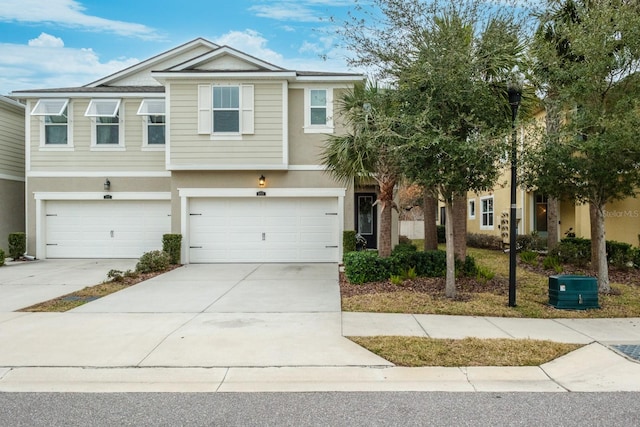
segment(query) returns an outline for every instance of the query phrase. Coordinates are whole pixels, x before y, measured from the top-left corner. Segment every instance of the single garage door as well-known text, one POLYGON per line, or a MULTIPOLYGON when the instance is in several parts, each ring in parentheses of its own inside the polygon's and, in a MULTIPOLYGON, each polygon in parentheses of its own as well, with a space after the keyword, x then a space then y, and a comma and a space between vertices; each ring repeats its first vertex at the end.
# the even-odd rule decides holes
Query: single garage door
POLYGON ((338 262, 338 233, 339 227, 338 202, 337 198, 257 198, 192 198, 190 202, 190 262, 196 263, 219 262, 338 262))
POLYGON ((93 200, 89 201, 46 201, 46 250, 48 258, 138 258, 145 252, 162 248, 162 235, 171 231, 170 201, 93 200))

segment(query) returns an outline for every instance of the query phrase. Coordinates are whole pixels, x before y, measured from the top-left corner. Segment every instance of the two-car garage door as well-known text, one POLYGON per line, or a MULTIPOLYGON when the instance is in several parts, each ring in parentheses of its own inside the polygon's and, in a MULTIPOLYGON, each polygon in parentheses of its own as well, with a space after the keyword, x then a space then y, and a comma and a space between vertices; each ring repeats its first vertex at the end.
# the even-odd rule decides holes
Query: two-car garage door
POLYGON ((46 254, 47 258, 137 258, 148 251, 162 248, 162 235, 171 231, 170 202, 167 200, 51 200, 46 202, 45 233, 46 254))
POLYGON ((217 262, 334 262, 338 261, 339 228, 338 201, 337 197, 281 197, 275 198, 253 197, 239 197, 237 198, 191 198, 189 205, 189 250, 190 262, 198 263, 217 262))

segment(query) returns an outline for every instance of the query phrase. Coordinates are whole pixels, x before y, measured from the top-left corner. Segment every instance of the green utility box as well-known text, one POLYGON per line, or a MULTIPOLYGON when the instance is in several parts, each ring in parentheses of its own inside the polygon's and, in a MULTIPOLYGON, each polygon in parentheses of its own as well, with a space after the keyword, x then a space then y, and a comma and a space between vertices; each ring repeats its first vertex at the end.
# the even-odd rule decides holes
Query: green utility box
POLYGON ((555 275, 549 277, 549 304, 554 307, 560 309, 571 309, 578 310, 595 308, 599 308, 597 280, 593 277, 574 275, 555 275))

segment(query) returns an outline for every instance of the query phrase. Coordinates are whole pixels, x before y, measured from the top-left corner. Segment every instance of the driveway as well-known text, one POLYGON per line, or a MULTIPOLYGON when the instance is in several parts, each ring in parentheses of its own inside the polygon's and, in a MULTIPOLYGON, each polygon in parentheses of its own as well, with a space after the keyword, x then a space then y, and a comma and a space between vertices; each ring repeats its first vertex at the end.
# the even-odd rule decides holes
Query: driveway
POLYGON ((108 271, 112 269, 118 269, 124 271, 135 268, 137 260, 129 259, 120 260, 114 259, 103 260, 89 259, 60 259, 58 260, 40 260, 25 262, 9 262, 4 266, 0 268, 0 313, 13 311, 81 289, 88 286, 93 286, 106 280, 108 271))
MULTIPOLYGON (((0 366, 191 367, 386 366, 391 364, 342 337, 342 329, 337 264, 195 264, 182 267, 119 292, 89 303, 65 313, 0 313, 0 341, 4 344, 0 355, 0 366)), ((46 277, 48 273, 46 269, 40 273, 46 277)))

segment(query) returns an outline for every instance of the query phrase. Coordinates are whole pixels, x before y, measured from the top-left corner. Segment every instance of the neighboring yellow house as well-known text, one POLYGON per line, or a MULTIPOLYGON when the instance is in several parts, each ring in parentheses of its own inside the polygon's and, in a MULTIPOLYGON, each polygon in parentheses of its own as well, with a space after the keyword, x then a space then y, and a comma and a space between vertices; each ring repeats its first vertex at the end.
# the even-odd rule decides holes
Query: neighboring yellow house
MULTIPOLYGON (((478 193, 468 193, 467 209, 468 213, 467 232, 499 236, 507 244, 509 240, 510 182, 510 164, 506 163, 504 171, 493 191, 478 193)), ((624 242, 636 246, 640 246, 640 198, 630 198, 606 205, 605 220, 606 240, 624 242)), ((529 191, 519 187, 516 192, 517 222, 518 235, 536 233, 545 238, 548 234, 547 195, 529 191)), ((559 214, 558 237, 564 238, 569 229, 578 237, 590 239, 590 225, 589 206, 584 204, 576 205, 571 201, 563 200, 560 204, 559 214)), ((535 119, 540 122, 544 122, 544 110, 535 119)), ((521 141, 527 135, 518 129, 518 137, 521 141)))
POLYGON ((24 142, 25 128, 24 124, 25 116, 25 109, 24 105, 10 98, 0 96, 0 248, 6 252, 8 248, 8 235, 13 232, 21 232, 25 230, 25 157, 24 142))

